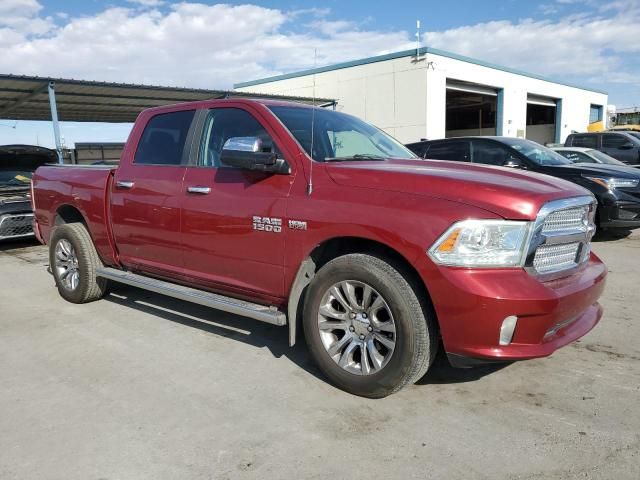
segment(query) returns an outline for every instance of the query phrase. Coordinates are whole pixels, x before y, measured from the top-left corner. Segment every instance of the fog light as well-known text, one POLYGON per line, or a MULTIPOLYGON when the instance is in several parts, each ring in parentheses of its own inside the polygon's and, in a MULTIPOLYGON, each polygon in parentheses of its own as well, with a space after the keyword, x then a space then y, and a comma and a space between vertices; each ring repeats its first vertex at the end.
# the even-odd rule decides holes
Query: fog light
POLYGON ((618 219, 623 220, 632 220, 636 218, 637 216, 637 212, 619 208, 618 211, 618 219))
POLYGON ((508 316, 503 320, 500 332, 499 344, 505 346, 511 343, 518 319, 517 316, 508 316))

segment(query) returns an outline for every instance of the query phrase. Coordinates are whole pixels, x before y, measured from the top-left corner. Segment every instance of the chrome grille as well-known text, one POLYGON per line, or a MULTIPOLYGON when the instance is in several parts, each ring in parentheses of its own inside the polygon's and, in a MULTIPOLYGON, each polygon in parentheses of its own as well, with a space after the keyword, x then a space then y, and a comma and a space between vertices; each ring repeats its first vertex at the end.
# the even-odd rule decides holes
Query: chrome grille
POLYGON ((533 263, 535 270, 539 273, 545 273, 552 271, 560 270, 573 267, 577 264, 577 258, 581 244, 577 242, 567 244, 544 246, 539 247, 536 251, 533 263))
POLYGON ((554 212, 548 215, 544 222, 542 234, 572 230, 584 231, 585 227, 585 219, 588 219, 589 205, 574 208, 570 208, 554 212))
POLYGON ((26 214, 12 215, 7 215, 0 217, 0 240, 23 237, 33 235, 32 223, 33 215, 32 213, 24 213, 26 214))
POLYGON ((594 198, 584 196, 550 202, 543 206, 536 220, 530 244, 526 266, 530 273, 549 279, 565 275, 578 266, 588 260, 590 251, 590 242, 595 229, 594 221, 596 204, 594 198))

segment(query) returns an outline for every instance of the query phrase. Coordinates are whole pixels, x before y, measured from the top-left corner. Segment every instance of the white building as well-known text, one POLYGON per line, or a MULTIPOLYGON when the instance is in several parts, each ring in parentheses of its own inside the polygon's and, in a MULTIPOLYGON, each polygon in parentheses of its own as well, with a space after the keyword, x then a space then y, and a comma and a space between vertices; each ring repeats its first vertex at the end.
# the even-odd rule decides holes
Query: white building
POLYGON ((588 124, 603 119, 608 94, 554 81, 538 76, 432 48, 420 48, 384 55, 288 74, 236 84, 235 89, 239 91, 268 94, 279 94, 312 97, 314 93, 318 97, 337 99, 337 110, 358 116, 383 129, 405 143, 417 141, 423 138, 433 139, 465 135, 502 135, 528 138, 542 143, 563 142, 571 131, 586 131, 588 124))

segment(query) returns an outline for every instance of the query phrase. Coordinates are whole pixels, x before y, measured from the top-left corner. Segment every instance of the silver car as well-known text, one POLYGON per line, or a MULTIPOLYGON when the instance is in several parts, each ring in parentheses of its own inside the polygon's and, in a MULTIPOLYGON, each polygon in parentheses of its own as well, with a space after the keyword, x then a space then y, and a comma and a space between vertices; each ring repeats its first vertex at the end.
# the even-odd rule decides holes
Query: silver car
POLYGON ((636 167, 640 167, 640 165, 637 166, 626 164, 600 151, 594 149, 581 147, 553 147, 552 149, 569 160, 574 163, 594 163, 636 167))

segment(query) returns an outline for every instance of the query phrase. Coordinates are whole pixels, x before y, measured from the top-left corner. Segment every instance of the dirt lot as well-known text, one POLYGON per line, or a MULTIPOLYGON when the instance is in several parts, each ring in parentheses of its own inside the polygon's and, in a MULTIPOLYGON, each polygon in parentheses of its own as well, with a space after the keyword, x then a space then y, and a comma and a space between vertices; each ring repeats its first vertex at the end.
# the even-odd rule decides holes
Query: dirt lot
POLYGON ((611 272, 603 302, 606 316, 591 334, 547 359, 518 363, 499 369, 453 370, 441 361, 420 383, 384 400, 368 400, 348 395, 328 385, 310 362, 303 345, 289 350, 285 330, 120 286, 107 299, 80 307, 61 300, 46 269, 46 249, 32 244, 0 245, 0 479, 105 479, 368 478, 563 479, 567 478, 640 479, 640 268, 640 232, 630 237, 597 242, 593 248, 607 263, 611 272))

